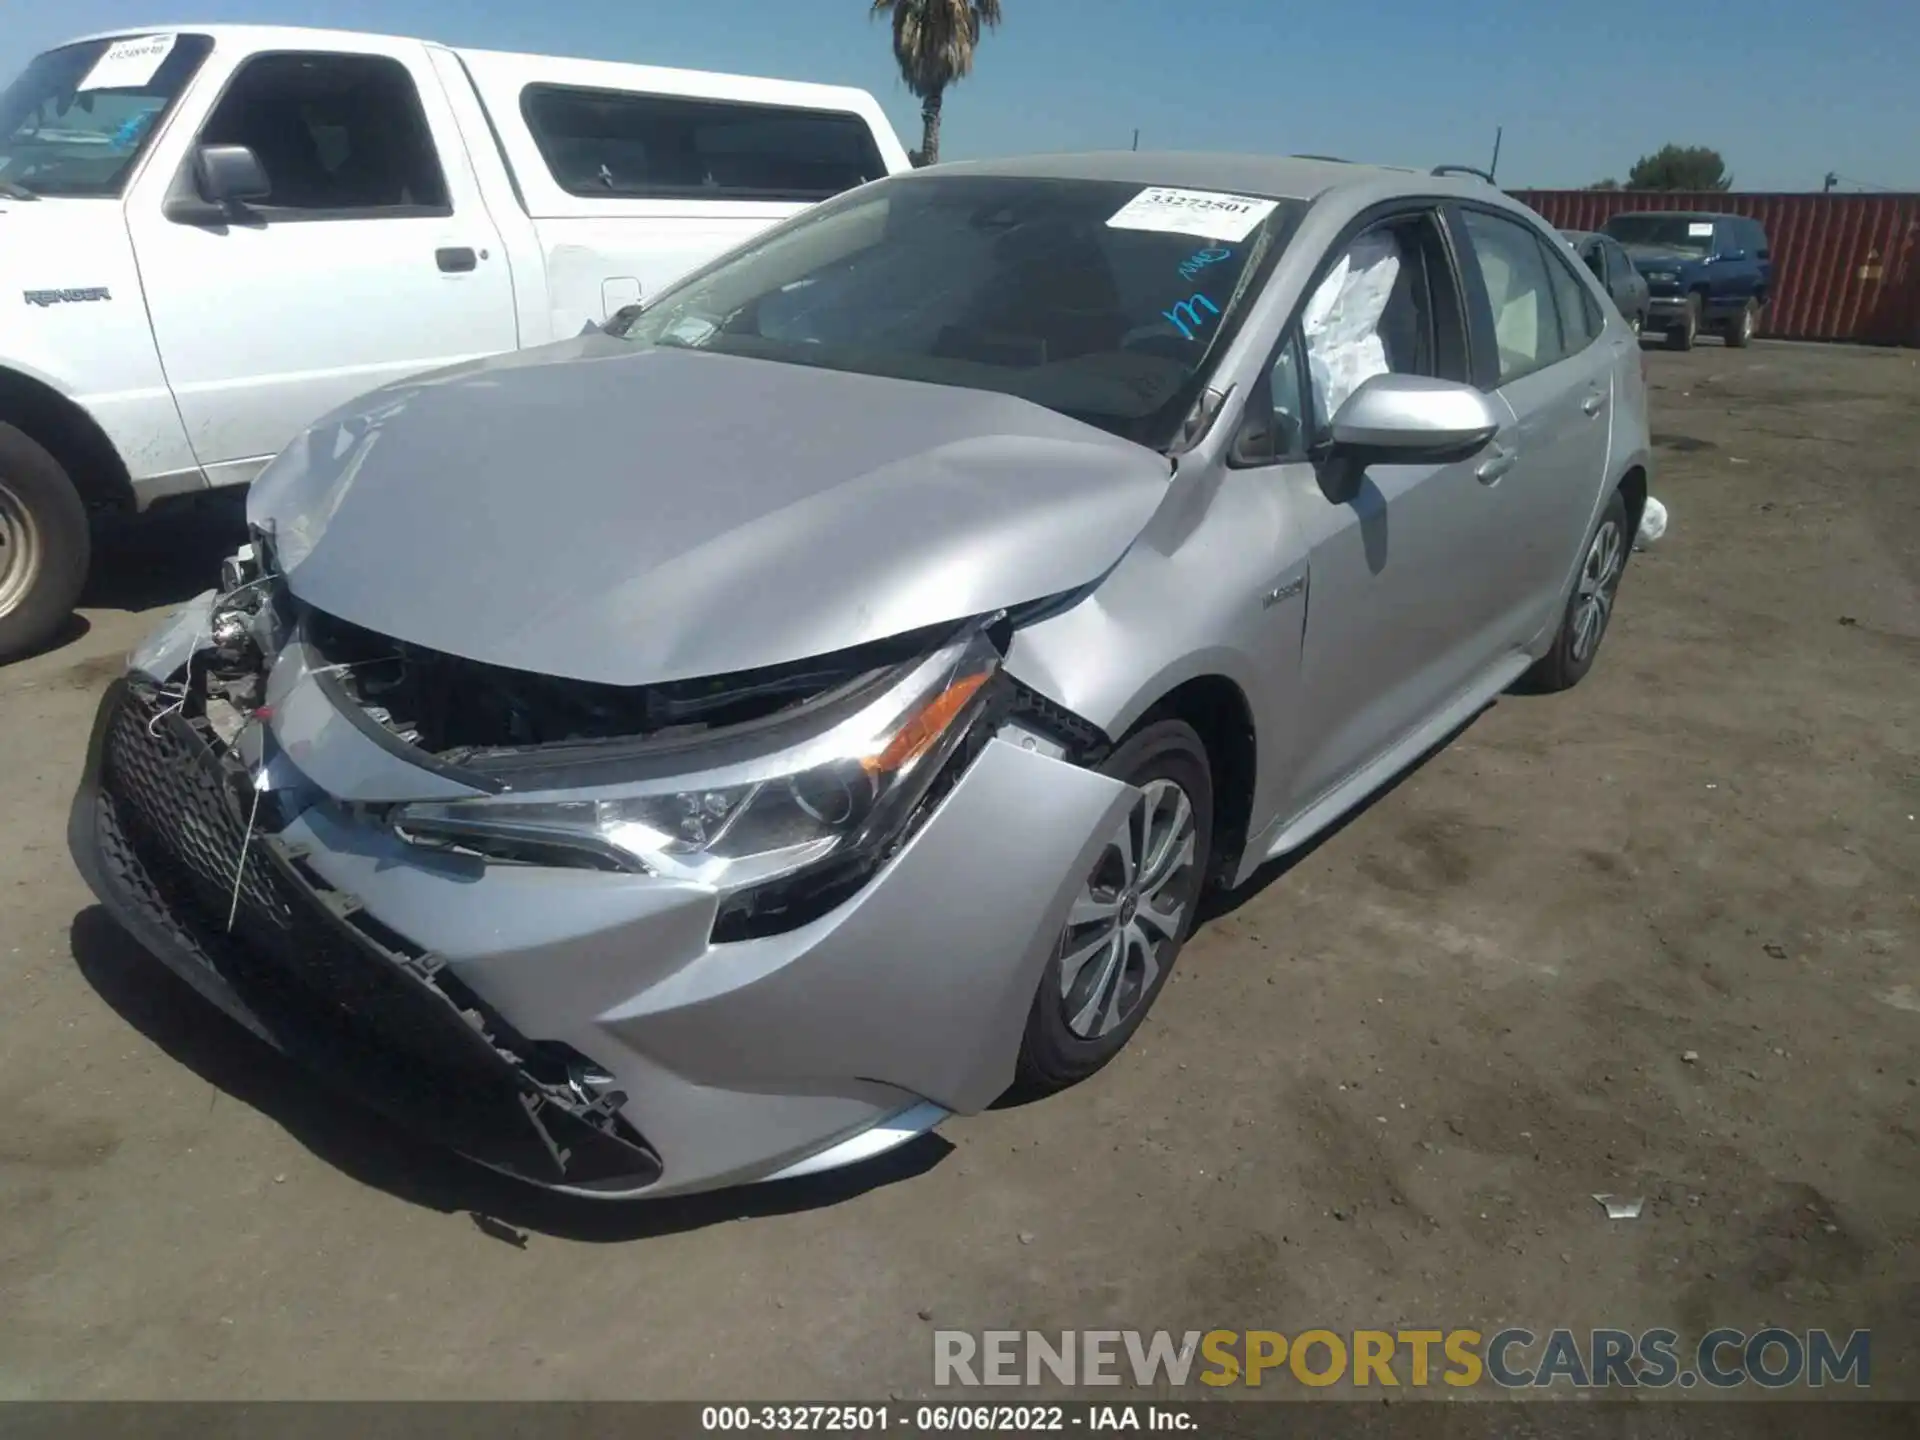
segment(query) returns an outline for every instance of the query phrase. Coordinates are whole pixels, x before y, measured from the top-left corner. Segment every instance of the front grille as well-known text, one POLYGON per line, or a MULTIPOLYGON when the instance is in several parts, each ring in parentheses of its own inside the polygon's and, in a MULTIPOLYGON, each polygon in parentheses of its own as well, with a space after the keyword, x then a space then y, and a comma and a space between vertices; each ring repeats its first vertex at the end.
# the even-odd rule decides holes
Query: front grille
POLYGON ((239 767, 220 762, 188 722, 129 686, 108 718, 100 756, 97 848, 121 890, 195 962, 232 992, 283 1049, 341 1083, 363 1101, 467 1154, 542 1181, 589 1184, 630 1176, 638 1186, 658 1175, 658 1161, 622 1122, 607 1114, 587 1120, 567 1109, 521 1067, 527 1055, 500 1048, 510 1029, 415 946, 369 918, 279 847, 273 796, 256 798, 239 767))

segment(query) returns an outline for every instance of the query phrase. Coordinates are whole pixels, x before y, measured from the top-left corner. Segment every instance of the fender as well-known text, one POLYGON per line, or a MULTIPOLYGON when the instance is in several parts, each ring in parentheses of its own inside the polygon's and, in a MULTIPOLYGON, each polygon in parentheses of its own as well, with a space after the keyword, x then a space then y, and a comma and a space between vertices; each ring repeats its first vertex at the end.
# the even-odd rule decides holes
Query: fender
MULTIPOLYGON (((37 416, 60 415, 62 399, 82 412, 125 471, 122 485, 97 474, 97 462, 81 465, 74 477, 94 501, 115 500, 142 508, 158 496, 205 485, 165 376, 148 319, 137 267, 120 204, 103 200, 51 197, 35 202, 0 202, 0 381, 0 420, 9 407, 31 424, 37 416)), ((65 416, 67 437, 85 431, 65 416)), ((69 468, 75 468, 72 447, 66 447, 69 468)))

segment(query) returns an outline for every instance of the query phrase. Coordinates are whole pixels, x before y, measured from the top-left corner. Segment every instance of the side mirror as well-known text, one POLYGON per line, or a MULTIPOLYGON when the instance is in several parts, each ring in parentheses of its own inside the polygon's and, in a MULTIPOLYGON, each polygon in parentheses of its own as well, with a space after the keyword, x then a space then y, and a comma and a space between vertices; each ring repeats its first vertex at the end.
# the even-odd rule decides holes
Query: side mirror
POLYGON ((250 148, 242 145, 204 145, 197 148, 194 157, 194 177, 197 190, 204 199, 219 206, 265 199, 271 192, 271 184, 263 166, 250 148))
POLYGON ((1363 466, 1374 463, 1446 463, 1466 459, 1484 447, 1498 431, 1503 420, 1496 401, 1469 385, 1414 375, 1381 374, 1367 380, 1347 398, 1334 417, 1331 429, 1332 454, 1363 466))

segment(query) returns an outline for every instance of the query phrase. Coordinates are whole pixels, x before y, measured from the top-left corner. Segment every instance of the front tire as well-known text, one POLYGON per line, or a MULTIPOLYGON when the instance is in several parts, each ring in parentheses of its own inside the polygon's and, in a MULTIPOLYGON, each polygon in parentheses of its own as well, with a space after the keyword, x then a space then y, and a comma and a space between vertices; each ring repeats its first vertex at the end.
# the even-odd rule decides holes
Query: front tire
POLYGON ((1747 348, 1756 334, 1758 308, 1755 301, 1749 299, 1732 319, 1728 321, 1725 333, 1725 343, 1732 348, 1747 348))
POLYGON ((1701 318, 1701 302, 1698 295, 1688 296, 1681 320, 1667 331, 1668 348, 1679 351, 1689 351, 1693 348, 1698 335, 1701 318))
POLYGON ((85 507, 62 466, 44 448, 19 429, 0 422, 0 662, 41 648, 70 616, 85 580, 90 559, 90 534, 85 507))
POLYGON ((1100 770, 1142 792, 1092 863, 1032 1001, 1018 1062, 1014 1092, 1031 1098, 1061 1090, 1095 1073, 1125 1046, 1162 990, 1191 928, 1210 860, 1213 805, 1208 757, 1196 732, 1182 721, 1167 720, 1146 725, 1119 745, 1100 770))
POLYGON ((1624 496, 1616 489, 1611 495, 1584 552, 1580 572, 1551 647, 1523 678, 1523 688, 1536 693, 1564 691, 1579 683, 1591 669, 1613 614, 1618 588, 1633 541, 1624 496))

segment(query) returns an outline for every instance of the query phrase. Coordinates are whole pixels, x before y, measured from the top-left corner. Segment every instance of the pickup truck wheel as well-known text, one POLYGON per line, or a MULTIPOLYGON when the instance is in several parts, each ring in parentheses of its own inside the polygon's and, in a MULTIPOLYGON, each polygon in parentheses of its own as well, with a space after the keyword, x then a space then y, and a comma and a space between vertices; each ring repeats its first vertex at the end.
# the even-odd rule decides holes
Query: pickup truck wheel
POLYGON ((0 662, 17 657, 46 643, 70 614, 84 584, 90 557, 90 533, 84 505, 62 466, 44 448, 15 427, 0 422, 0 662))
POLYGON ((1731 348, 1745 348, 1750 344, 1757 328, 1757 304, 1750 298, 1738 313, 1726 324, 1725 343, 1731 348))
POLYGON ((1701 304, 1699 296, 1695 295, 1688 298, 1681 320, 1667 331, 1668 348, 1679 351, 1688 351, 1692 349, 1698 334, 1701 316, 1701 304))

